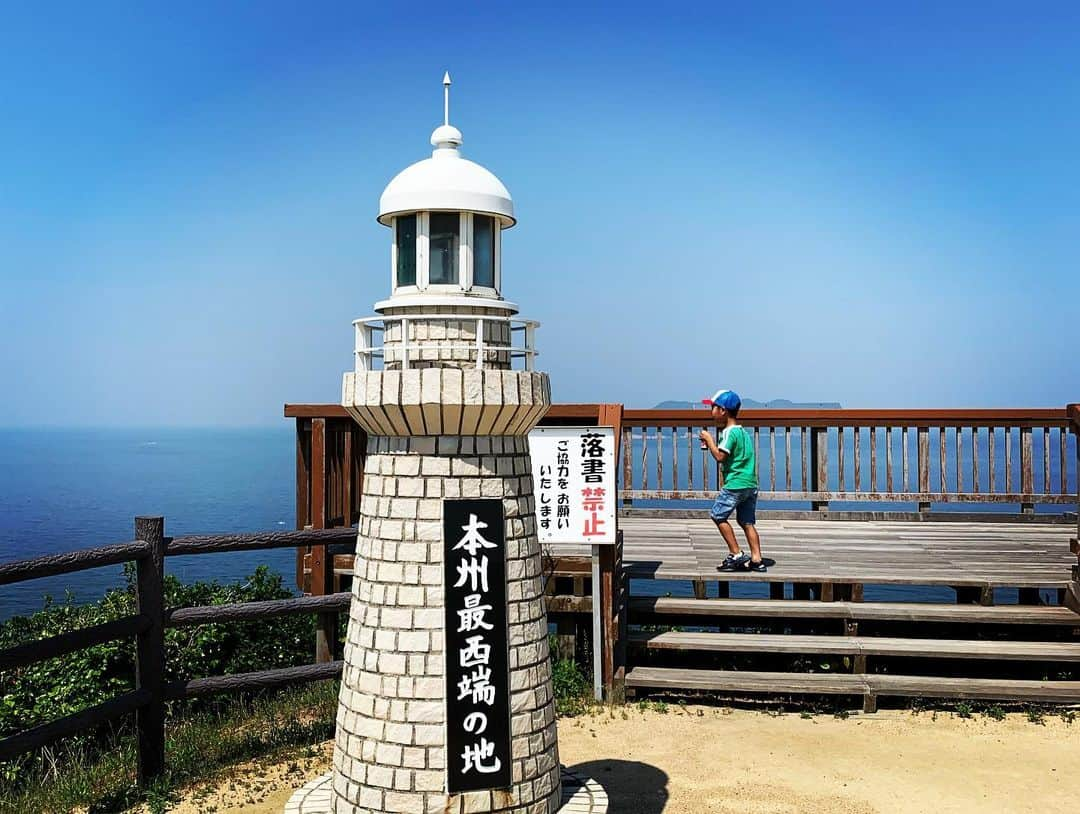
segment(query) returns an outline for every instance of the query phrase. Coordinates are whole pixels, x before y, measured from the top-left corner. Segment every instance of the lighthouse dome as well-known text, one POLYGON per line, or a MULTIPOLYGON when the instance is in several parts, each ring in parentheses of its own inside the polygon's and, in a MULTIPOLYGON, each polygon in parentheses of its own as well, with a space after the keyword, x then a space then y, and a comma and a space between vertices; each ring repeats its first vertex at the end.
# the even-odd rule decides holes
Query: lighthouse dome
POLYGON ((378 221, 385 225, 391 225, 393 217, 401 213, 427 211, 464 211, 487 214, 497 217, 503 230, 512 226, 516 223, 511 196, 504 184, 492 173, 482 166, 462 157, 460 150, 462 139, 460 130, 445 123, 432 132, 431 142, 435 148, 431 157, 413 164, 402 171, 389 182, 380 198, 378 221))

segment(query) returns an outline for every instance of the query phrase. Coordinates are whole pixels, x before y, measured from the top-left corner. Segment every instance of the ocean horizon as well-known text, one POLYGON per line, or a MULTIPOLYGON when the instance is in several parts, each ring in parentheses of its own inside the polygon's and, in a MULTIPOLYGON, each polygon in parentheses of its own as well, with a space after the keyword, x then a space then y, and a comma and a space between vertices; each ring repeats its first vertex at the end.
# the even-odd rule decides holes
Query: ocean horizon
MULTIPOLYGON (((0 563, 132 540, 136 515, 164 515, 167 535, 295 529, 295 427, 285 420, 280 427, 222 428, 45 428, 0 429, 0 563)), ((95 601, 108 589, 124 585, 122 566, 109 567, 8 585, 0 589, 0 619, 40 610, 45 594, 60 602, 70 592, 76 602, 95 601)), ((295 553, 290 548, 264 551, 175 557, 166 560, 166 571, 184 581, 213 580, 235 583, 263 564, 283 574, 287 585, 294 585, 295 553)))
MULTIPOLYGON (((168 536, 295 529, 295 428, 291 421, 276 427, 62 428, 7 428, 0 433, 0 563, 132 540, 135 515, 164 515, 168 536)), ((124 585, 121 565, 0 587, 0 620, 41 610, 45 595, 62 602, 69 594, 77 604, 98 600, 108 589, 124 585)), ((167 558, 166 571, 185 582, 216 580, 223 583, 240 581, 262 564, 281 574, 287 587, 295 585, 295 553, 290 549, 167 558)), ((866 598, 918 601, 953 601, 950 589, 867 585, 866 598)), ((634 580, 635 595, 690 595, 690 585, 668 581, 634 580)), ((766 584, 737 584, 732 596, 768 596, 766 584)), ((632 453, 636 472, 640 467, 640 441, 635 440, 632 453)), ((685 507, 705 508, 708 502, 680 502, 685 507)), ((1011 592, 1001 595, 1000 602, 1016 601, 1011 592)), ((862 504, 857 508, 874 509, 878 504, 862 504)), ((1069 480, 1075 484, 1075 473, 1070 466, 1069 480)), ((775 504, 774 509, 803 504, 775 504)), ((637 501, 639 507, 659 504, 637 501)), ((1009 507, 997 506, 990 510, 1007 511, 1009 507)))

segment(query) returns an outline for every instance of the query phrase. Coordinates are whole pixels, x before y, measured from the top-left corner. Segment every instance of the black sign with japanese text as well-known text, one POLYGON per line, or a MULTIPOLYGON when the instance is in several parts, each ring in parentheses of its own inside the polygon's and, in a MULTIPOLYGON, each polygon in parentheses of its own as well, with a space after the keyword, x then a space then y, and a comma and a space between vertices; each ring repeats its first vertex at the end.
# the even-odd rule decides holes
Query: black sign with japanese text
POLYGON ((445 584, 445 654, 447 717, 447 792, 452 793, 509 787, 512 783, 508 656, 508 630, 505 533, 502 501, 497 499, 443 500, 445 584))

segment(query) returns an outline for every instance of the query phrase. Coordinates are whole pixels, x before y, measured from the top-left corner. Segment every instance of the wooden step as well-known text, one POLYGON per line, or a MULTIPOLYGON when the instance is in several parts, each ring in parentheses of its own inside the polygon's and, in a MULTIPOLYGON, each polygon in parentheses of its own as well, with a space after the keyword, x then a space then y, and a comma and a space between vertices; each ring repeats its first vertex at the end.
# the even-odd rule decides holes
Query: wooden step
POLYGON ((1047 642, 952 640, 879 637, 757 634, 734 634, 699 632, 675 632, 653 633, 643 631, 630 633, 628 643, 656 650, 710 651, 717 652, 893 656, 926 658, 985 659, 1080 662, 1080 644, 1047 642))
POLYGON ((633 617, 662 615, 679 616, 796 619, 837 619, 924 622, 1080 626, 1080 615, 1066 607, 1056 606, 1001 605, 993 606, 917 603, 827 602, 803 600, 702 599, 665 597, 634 597, 629 603, 631 625, 638 621, 633 617))
POLYGON ((858 674, 812 674, 769 672, 701 670, 649 667, 635 667, 626 674, 626 686, 630 688, 709 691, 729 693, 822 694, 918 697, 1025 701, 1045 703, 1080 703, 1080 681, 1044 681, 1001 679, 984 679, 858 674))
POLYGON ((1078 614, 1080 614, 1080 582, 1072 581, 1067 589, 1065 600, 1066 606, 1078 614))
MULTIPOLYGON (((712 565, 703 567, 695 561, 682 562, 669 557, 661 562, 637 562, 626 565, 623 570, 631 579, 721 582, 783 582, 813 584, 858 584, 998 588, 1034 588, 1061 589, 1068 585, 1068 572, 1066 567, 1054 567, 1050 574, 1046 562, 1018 563, 1006 558, 988 557, 978 563, 967 564, 961 572, 955 565, 945 564, 935 568, 927 567, 918 568, 909 563, 897 562, 867 562, 846 569, 837 567, 830 570, 810 567, 774 566, 764 573, 748 571, 722 572, 712 565)), ((1041 552, 1024 552, 1024 557, 1044 557, 1048 559, 1053 555, 1041 552)), ((717 563, 722 559, 718 554, 717 563)))

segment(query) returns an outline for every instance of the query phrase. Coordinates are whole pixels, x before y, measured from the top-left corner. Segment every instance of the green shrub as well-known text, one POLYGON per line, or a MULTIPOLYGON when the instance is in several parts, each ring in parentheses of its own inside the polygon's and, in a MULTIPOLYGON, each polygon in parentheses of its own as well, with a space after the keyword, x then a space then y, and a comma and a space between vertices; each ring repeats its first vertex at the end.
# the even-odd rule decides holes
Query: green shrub
MULTIPOLYGON (((134 688, 135 662, 134 643, 130 638, 90 647, 64 656, 0 674, 0 738, 101 703, 134 688)), ((274 620, 168 629, 165 636, 167 681, 299 665, 311 662, 314 638, 314 616, 296 616, 274 620)), ((62 604, 46 598, 42 611, 0 622, 0 649, 118 619, 135 612, 134 569, 126 568, 127 587, 110 591, 98 602, 76 606, 69 595, 62 604)), ((198 582, 186 585, 170 575, 165 578, 165 605, 171 608, 290 598, 294 593, 284 585, 282 576, 261 565, 243 583, 224 585, 217 582, 198 582)))
POLYGON ((588 678, 575 661, 569 659, 553 660, 552 671, 552 686, 557 713, 562 716, 573 716, 586 711, 592 704, 592 689, 588 678))
POLYGON ((999 705, 992 705, 983 710, 983 715, 997 721, 1004 720, 1006 716, 1005 710, 999 705))

